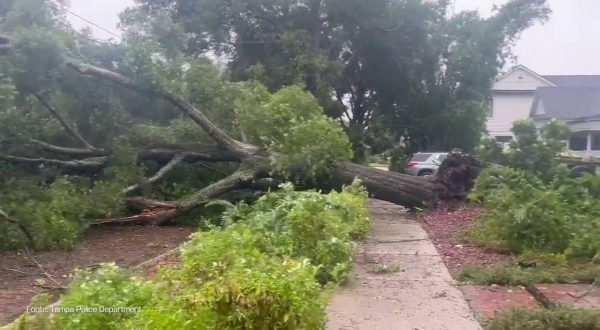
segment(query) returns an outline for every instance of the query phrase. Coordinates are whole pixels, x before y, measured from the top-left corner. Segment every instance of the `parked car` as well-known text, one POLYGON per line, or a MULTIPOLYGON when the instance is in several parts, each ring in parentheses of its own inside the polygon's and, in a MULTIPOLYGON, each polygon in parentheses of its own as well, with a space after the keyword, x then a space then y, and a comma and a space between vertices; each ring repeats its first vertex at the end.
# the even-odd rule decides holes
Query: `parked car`
POLYGON ((418 153, 414 154, 408 163, 406 169, 406 173, 411 175, 420 176, 429 176, 435 174, 440 165, 449 153, 445 152, 432 152, 430 153, 418 153))

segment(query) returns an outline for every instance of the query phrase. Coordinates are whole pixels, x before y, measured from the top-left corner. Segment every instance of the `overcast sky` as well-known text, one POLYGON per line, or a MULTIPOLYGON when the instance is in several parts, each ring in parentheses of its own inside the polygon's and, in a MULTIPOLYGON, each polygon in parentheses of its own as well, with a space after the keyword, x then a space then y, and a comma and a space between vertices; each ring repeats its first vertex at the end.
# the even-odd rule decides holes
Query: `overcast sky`
MULTIPOLYGON (((537 25, 524 32, 514 49, 518 64, 526 66, 540 74, 600 74, 600 39, 597 34, 600 29, 600 0, 548 0, 553 11, 549 21, 544 25, 537 25)), ((70 0, 71 6, 69 10, 109 30, 119 34, 117 27, 119 11, 133 4, 133 0, 70 0)), ((508 0, 455 0, 455 11, 467 10, 478 10, 485 16, 489 15, 494 4, 500 5, 508 0)), ((70 15, 70 19, 75 27, 80 28, 90 26, 98 38, 107 39, 110 35, 92 26, 80 19, 70 15)))

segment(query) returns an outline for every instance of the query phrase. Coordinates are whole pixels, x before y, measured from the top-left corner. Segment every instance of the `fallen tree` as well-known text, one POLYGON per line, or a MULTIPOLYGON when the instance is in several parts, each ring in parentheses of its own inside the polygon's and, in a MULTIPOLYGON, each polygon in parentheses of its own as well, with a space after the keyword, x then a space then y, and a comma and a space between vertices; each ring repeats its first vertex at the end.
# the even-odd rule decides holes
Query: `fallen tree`
MULTIPOLYGON (((121 194, 128 207, 140 214, 129 217, 110 219, 101 219, 91 222, 95 224, 117 222, 147 222, 158 224, 170 221, 234 190, 246 189, 261 179, 269 178, 280 181, 283 179, 274 160, 286 160, 289 156, 264 147, 237 140, 218 127, 203 113, 190 102, 181 97, 153 87, 149 87, 118 73, 95 66, 67 60, 67 66, 82 74, 104 80, 137 92, 149 97, 166 100, 190 118, 205 132, 211 137, 215 144, 189 144, 185 145, 159 144, 151 145, 137 152, 138 161, 154 161, 162 166, 153 174, 124 189, 121 194), (201 162, 232 162, 239 163, 239 169, 224 178, 198 190, 193 196, 181 200, 171 201, 163 201, 135 195, 145 188, 159 183, 167 175, 186 162, 212 168, 201 162)), ((327 169, 330 186, 337 187, 350 183, 356 178, 360 178, 372 197, 408 207, 424 207, 434 200, 434 194, 443 199, 449 199, 464 196, 464 190, 458 190, 452 186, 458 183, 448 180, 438 180, 435 185, 429 180, 423 178, 385 171, 344 161, 335 160, 328 163, 327 169)), ((111 164, 112 158, 110 152, 96 147, 84 138, 77 128, 66 120, 39 94, 34 95, 43 106, 61 125, 66 133, 81 144, 82 148, 64 147, 33 139, 28 141, 36 147, 50 153, 61 155, 60 159, 42 158, 30 158, 3 154, 0 159, 7 162, 43 166, 51 166, 59 169, 59 174, 69 174, 95 176, 111 164)), ((448 173, 460 181, 464 176, 472 177, 472 169, 464 163, 458 167, 442 165, 442 172, 439 177, 448 177, 448 173)))
MULTIPOLYGON (((268 177, 273 170, 272 161, 273 153, 265 148, 235 140, 211 122, 202 112, 189 102, 167 92, 146 87, 123 75, 98 67, 71 61, 66 64, 80 73, 105 80, 153 97, 159 97, 168 101, 181 111, 186 114, 214 140, 217 144, 195 148, 178 146, 153 146, 139 153, 139 158, 146 160, 150 159, 163 161, 167 164, 153 176, 134 186, 128 188, 125 193, 129 194, 137 190, 142 185, 151 184, 159 180, 161 176, 184 161, 240 161, 240 169, 232 175, 202 189, 193 197, 187 200, 170 203, 170 207, 161 212, 154 213, 151 220, 155 222, 167 221, 191 210, 231 190, 241 188, 259 179, 268 177)), ((331 180, 339 184, 348 184, 356 177, 360 178, 373 197, 409 207, 424 206, 432 199, 432 185, 428 180, 403 174, 387 172, 366 166, 345 162, 335 162, 330 165, 331 180)), ((156 208, 162 201, 134 199, 137 209, 144 207, 149 209, 156 208)), ((286 157, 286 155, 277 155, 277 157, 286 157)))

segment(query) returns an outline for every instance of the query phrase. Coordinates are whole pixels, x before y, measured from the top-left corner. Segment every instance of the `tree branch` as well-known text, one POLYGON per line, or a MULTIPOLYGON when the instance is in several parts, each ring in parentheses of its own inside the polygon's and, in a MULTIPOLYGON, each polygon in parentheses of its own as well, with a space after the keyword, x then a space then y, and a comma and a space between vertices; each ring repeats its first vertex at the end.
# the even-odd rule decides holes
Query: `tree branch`
POLYGON ((15 219, 11 218, 8 214, 1 209, 0 210, 0 218, 3 219, 8 222, 17 226, 27 238, 29 242, 30 246, 32 246, 33 248, 34 242, 33 237, 29 232, 25 226, 15 219))
POLYGON ((142 188, 153 184, 161 180, 169 173, 173 170, 184 161, 186 155, 183 153, 175 156, 163 167, 158 171, 151 177, 139 183, 129 187, 122 191, 123 195, 128 195, 132 193, 137 191, 142 188))
POLYGON ((36 165, 51 165, 75 171, 98 171, 105 167, 108 163, 108 157, 103 157, 89 158, 81 160, 72 160, 66 161, 53 159, 41 158, 29 158, 14 156, 10 156, 0 155, 0 160, 2 160, 13 163, 18 163, 36 165))
POLYGON ((75 148, 65 147, 58 146, 34 139, 29 139, 29 141, 35 144, 42 149, 45 150, 60 154, 70 155, 77 156, 104 156, 105 154, 104 150, 75 148))
POLYGON ((157 90, 153 88, 144 87, 133 80, 120 74, 101 68, 91 65, 67 61, 67 65, 73 68, 82 74, 89 75, 116 83, 127 88, 143 93, 156 95, 161 97, 168 101, 185 113, 220 145, 229 151, 243 158, 251 156, 257 153, 259 148, 255 146, 243 143, 232 138, 210 121, 201 111, 196 108, 189 102, 181 98, 164 91, 157 90))
POLYGON ((166 222, 191 211, 203 205, 213 199, 227 192, 244 186, 254 181, 262 173, 257 170, 239 170, 231 175, 202 189, 192 197, 186 200, 177 202, 167 202, 157 201, 141 197, 137 197, 128 199, 128 203, 144 210, 141 214, 131 217, 116 219, 100 219, 91 224, 98 224, 146 221, 156 225, 166 222))
POLYGON ((46 109, 51 113, 54 118, 58 120, 66 131, 81 142, 87 149, 91 150, 98 151, 95 147, 85 140, 81 134, 77 131, 76 127, 66 122, 61 116, 56 109, 55 109, 38 93, 32 93, 46 109))
POLYGON ((138 158, 141 160, 152 160, 162 162, 167 162, 172 159, 178 154, 183 153, 185 154, 185 161, 190 162, 200 161, 219 162, 240 162, 242 158, 228 151, 219 148, 215 145, 180 145, 158 144, 149 146, 138 154, 138 158))

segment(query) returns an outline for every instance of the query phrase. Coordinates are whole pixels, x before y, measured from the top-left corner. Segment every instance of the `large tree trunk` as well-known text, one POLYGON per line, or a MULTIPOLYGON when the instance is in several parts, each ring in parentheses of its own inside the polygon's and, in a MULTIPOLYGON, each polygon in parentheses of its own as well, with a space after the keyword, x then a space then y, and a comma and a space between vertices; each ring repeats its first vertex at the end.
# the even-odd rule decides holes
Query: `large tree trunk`
POLYGON ((332 172, 332 177, 335 183, 340 184, 340 183, 347 184, 356 178, 360 178, 371 196, 378 199, 409 207, 422 207, 432 199, 432 187, 431 182, 423 178, 393 172, 389 172, 366 166, 344 162, 335 165, 332 172))

